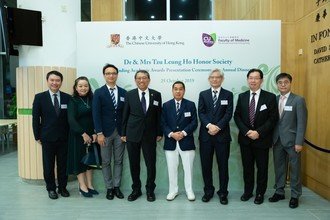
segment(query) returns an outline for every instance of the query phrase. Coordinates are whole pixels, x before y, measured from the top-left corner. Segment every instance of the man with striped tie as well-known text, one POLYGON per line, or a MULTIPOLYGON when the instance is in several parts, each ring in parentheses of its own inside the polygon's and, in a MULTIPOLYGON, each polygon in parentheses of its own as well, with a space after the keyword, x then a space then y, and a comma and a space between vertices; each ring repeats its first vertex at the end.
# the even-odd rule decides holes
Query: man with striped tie
POLYGON ((261 89, 261 85, 263 81, 263 72, 259 69, 251 69, 247 74, 247 80, 250 90, 244 92, 239 95, 234 115, 234 119, 239 130, 238 141, 240 146, 243 168, 244 192, 241 197, 241 201, 248 201, 253 195, 254 185, 255 181, 254 174, 254 169, 255 163, 257 168, 257 179, 256 196, 254 202, 256 204, 262 204, 264 200, 264 194, 267 188, 268 174, 269 149, 272 145, 272 138, 273 130, 278 120, 278 112, 276 102, 276 98, 274 94, 261 89))
POLYGON ((116 83, 118 76, 118 68, 111 64, 106 64, 103 68, 103 74, 106 84, 103 86, 95 90, 93 101, 93 117, 95 130, 98 136, 97 139, 98 143, 101 147, 102 167, 102 171, 104 178, 105 185, 107 190, 106 197, 108 200, 112 200, 115 196, 120 199, 125 198, 120 189, 123 163, 123 157, 125 145, 121 140, 122 122, 122 116, 126 90, 116 85, 116 83), (111 160, 113 154, 114 166, 113 173, 111 167, 111 160))
POLYGON ((192 184, 193 164, 195 156, 195 146, 193 132, 198 127, 197 116, 197 111, 194 102, 188 100, 183 98, 185 93, 185 84, 180 81, 176 81, 172 86, 173 99, 170 100, 163 104, 162 119, 163 132, 165 137, 164 147, 168 170, 169 182, 169 192, 167 196, 167 201, 172 201, 178 194, 178 174, 179 158, 181 157, 184 173, 184 182, 186 194, 189 201, 195 201, 195 195, 193 191, 192 184))
POLYGON ((224 79, 224 75, 222 71, 218 69, 214 69, 211 73, 208 78, 211 88, 201 92, 199 96, 198 108, 198 112, 201 123, 199 136, 200 146, 200 154, 202 167, 202 171, 204 183, 204 195, 201 200, 204 202, 208 202, 213 196, 215 189, 213 184, 212 171, 214 151, 215 151, 218 166, 219 178, 219 189, 217 192, 221 204, 225 205, 228 204, 228 183, 229 179, 228 168, 228 162, 230 150, 230 144, 231 140, 229 122, 231 120, 233 112, 233 93, 221 87, 221 85, 224 79))

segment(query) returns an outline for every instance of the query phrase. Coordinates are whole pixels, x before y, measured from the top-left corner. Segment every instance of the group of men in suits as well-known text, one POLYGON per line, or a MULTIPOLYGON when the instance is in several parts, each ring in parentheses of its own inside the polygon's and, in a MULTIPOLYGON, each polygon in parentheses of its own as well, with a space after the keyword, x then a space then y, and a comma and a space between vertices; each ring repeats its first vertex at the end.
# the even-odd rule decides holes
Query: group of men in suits
POLYGON ((276 82, 281 95, 277 96, 260 88, 263 81, 263 72, 258 69, 251 69, 247 75, 247 80, 250 90, 240 94, 238 98, 236 109, 234 115, 234 119, 239 129, 238 141, 240 146, 243 168, 244 192, 240 199, 247 202, 253 195, 255 180, 254 176, 255 172, 255 163, 257 168, 256 195, 253 203, 262 205, 267 187, 269 154, 269 148, 273 146, 276 188, 276 192, 269 200, 269 202, 276 202, 284 199, 284 188, 286 182, 288 159, 290 167, 291 198, 289 204, 289 208, 297 208, 299 203, 298 199, 301 194, 300 165, 300 152, 302 148, 307 121, 307 112, 305 102, 303 98, 291 92, 291 85, 292 79, 291 75, 284 73, 279 74, 276 78, 276 82))
MULTIPOLYGON (((134 77, 137 88, 127 92, 116 84, 119 70, 114 65, 108 64, 102 68, 106 84, 95 91, 93 103, 93 116, 97 140, 101 148, 102 170, 107 191, 106 198, 111 200, 115 197, 124 198, 120 188, 124 148, 126 142, 132 181, 132 191, 128 198, 131 202, 142 196, 140 174, 140 152, 142 151, 147 169, 146 193, 148 202, 155 201, 156 155, 157 142, 165 136, 164 146, 169 176, 169 192, 166 200, 171 201, 178 195, 177 172, 180 156, 183 164, 186 195, 189 201, 195 200, 192 184, 193 163, 195 155, 194 131, 197 127, 197 112, 201 123, 199 134, 200 153, 204 186, 203 202, 209 202, 214 194, 215 189, 212 176, 213 157, 215 152, 219 176, 219 188, 217 192, 221 204, 228 205, 228 184, 229 180, 228 163, 231 139, 229 122, 233 114, 233 93, 221 87, 224 80, 224 73, 218 69, 213 70, 208 77, 211 88, 199 93, 198 112, 194 103, 184 98, 185 86, 183 82, 177 81, 172 86, 173 98, 162 105, 161 93, 149 88, 150 76, 146 70, 138 70, 134 77), (114 159, 114 172, 111 168, 112 155, 114 159)), ((251 69, 246 76, 249 90, 239 95, 234 115, 234 119, 239 130, 238 139, 240 146, 243 168, 244 190, 241 200, 246 202, 252 197, 255 183, 254 170, 255 163, 257 168, 256 195, 254 204, 262 204, 267 187, 269 154, 269 148, 273 146, 276 181, 276 193, 268 200, 273 203, 284 199, 284 190, 286 178, 287 160, 290 164, 291 180, 291 198, 289 206, 295 209, 298 205, 298 199, 301 194, 300 165, 300 156, 307 120, 306 104, 303 98, 291 92, 292 77, 286 73, 279 74, 276 79, 281 96, 277 96, 260 88, 264 77, 260 69, 251 69)), ((57 159, 58 193, 65 197, 70 195, 66 189, 67 179, 65 172, 68 124, 67 125, 66 107, 70 96, 59 91, 63 78, 62 74, 56 71, 50 71, 46 77, 49 90, 36 95, 33 105, 33 129, 36 141, 42 144, 44 175, 49 197, 53 200, 57 198, 54 170, 55 158, 57 159)))

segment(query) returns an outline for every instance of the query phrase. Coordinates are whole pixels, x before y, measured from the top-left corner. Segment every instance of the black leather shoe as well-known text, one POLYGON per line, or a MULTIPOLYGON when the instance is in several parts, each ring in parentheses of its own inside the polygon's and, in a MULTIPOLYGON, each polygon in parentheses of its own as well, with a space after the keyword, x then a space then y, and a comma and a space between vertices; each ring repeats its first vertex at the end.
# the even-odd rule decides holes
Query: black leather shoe
POLYGON ((205 202, 209 202, 213 196, 214 195, 208 194, 204 194, 203 198, 202 196, 202 201, 205 202))
POLYGON ((66 188, 61 188, 63 189, 58 189, 58 194, 59 194, 63 197, 69 197, 70 195, 70 194, 66 188))
POLYGON ((285 198, 285 196, 283 195, 279 195, 281 194, 274 193, 274 195, 268 199, 270 203, 271 202, 278 202, 280 200, 284 200, 285 198))
POLYGON ((114 190, 112 189, 107 189, 106 198, 109 200, 113 200, 114 198, 114 190))
POLYGON ((114 193, 117 198, 122 199, 124 198, 124 196, 120 189, 118 188, 120 187, 114 187, 114 193))
POLYGON ((264 196, 260 194, 256 194, 258 195, 255 197, 254 203, 258 205, 262 204, 264 200, 264 196))
POLYGON ((297 208, 299 204, 298 198, 291 198, 289 203, 289 207, 292 208, 297 208))
POLYGON ((79 193, 84 197, 88 198, 92 198, 93 196, 91 192, 89 191, 86 192, 79 188, 79 193))
POLYGON ((58 199, 58 195, 55 191, 51 190, 49 192, 48 190, 48 195, 50 199, 58 199))
POLYGON ((244 193, 241 197, 241 199, 240 197, 241 201, 247 201, 254 196, 252 195, 254 194, 248 194, 244 193))
POLYGON ((143 194, 142 193, 140 190, 133 190, 132 192, 128 197, 128 201, 134 201, 143 194))
POLYGON ((228 199, 226 195, 221 195, 219 196, 220 202, 222 205, 227 205, 228 203, 228 199))
POLYGON ((99 192, 98 191, 94 189, 88 188, 88 192, 93 195, 99 195, 99 192))
POLYGON ((156 197, 155 199, 155 195, 154 192, 147 192, 147 201, 151 202, 155 201, 156 197))

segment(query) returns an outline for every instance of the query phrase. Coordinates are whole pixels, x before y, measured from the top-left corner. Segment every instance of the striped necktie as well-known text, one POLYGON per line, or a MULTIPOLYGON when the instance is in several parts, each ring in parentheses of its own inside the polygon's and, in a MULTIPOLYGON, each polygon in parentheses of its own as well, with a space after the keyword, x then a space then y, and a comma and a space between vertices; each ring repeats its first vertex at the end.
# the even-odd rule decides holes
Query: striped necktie
POLYGON ((255 111, 255 97, 256 93, 254 91, 252 94, 252 98, 249 105, 249 118, 250 124, 253 128, 254 127, 255 111))
POLYGON ((117 105, 114 93, 114 89, 116 88, 110 88, 110 93, 113 104, 115 109, 117 108, 117 105))
POLYGON ((177 118, 180 112, 180 104, 178 101, 176 104, 176 114, 177 118))
POLYGON ((213 98, 213 107, 215 108, 216 107, 217 99, 217 92, 219 91, 214 90, 213 93, 214 93, 213 98))

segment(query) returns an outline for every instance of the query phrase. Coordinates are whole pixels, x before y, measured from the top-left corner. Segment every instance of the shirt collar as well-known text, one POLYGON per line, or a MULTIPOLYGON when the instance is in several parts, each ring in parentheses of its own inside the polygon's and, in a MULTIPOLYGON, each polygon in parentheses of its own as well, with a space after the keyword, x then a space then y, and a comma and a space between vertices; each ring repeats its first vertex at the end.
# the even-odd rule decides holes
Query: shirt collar
POLYGON ((285 96, 287 100, 288 98, 291 93, 292 92, 289 92, 284 95, 279 95, 281 96, 285 96))
MULTIPOLYGON (((253 93, 256 93, 257 96, 259 96, 261 91, 261 89, 259 89, 253 93)), ((251 89, 250 91, 250 95, 252 95, 253 91, 251 89)))
POLYGON ((217 94, 219 94, 221 90, 221 87, 220 87, 216 89, 215 89, 212 87, 211 89, 213 94, 213 91, 217 91, 217 94))
POLYGON ((50 90, 49 89, 49 93, 52 97, 54 94, 57 94, 58 98, 60 95, 60 91, 59 90, 55 93, 54 93, 50 90))
POLYGON ((178 101, 175 99, 174 100, 175 104, 179 103, 181 106, 182 100, 182 99, 178 101))
POLYGON ((112 89, 117 90, 117 86, 116 85, 113 87, 110 87, 107 83, 106 85, 109 91, 111 88, 114 88, 112 89))
POLYGON ((148 88, 144 91, 143 91, 138 88, 139 95, 140 94, 142 94, 142 92, 146 92, 144 93, 147 94, 149 93, 149 89, 148 88))

